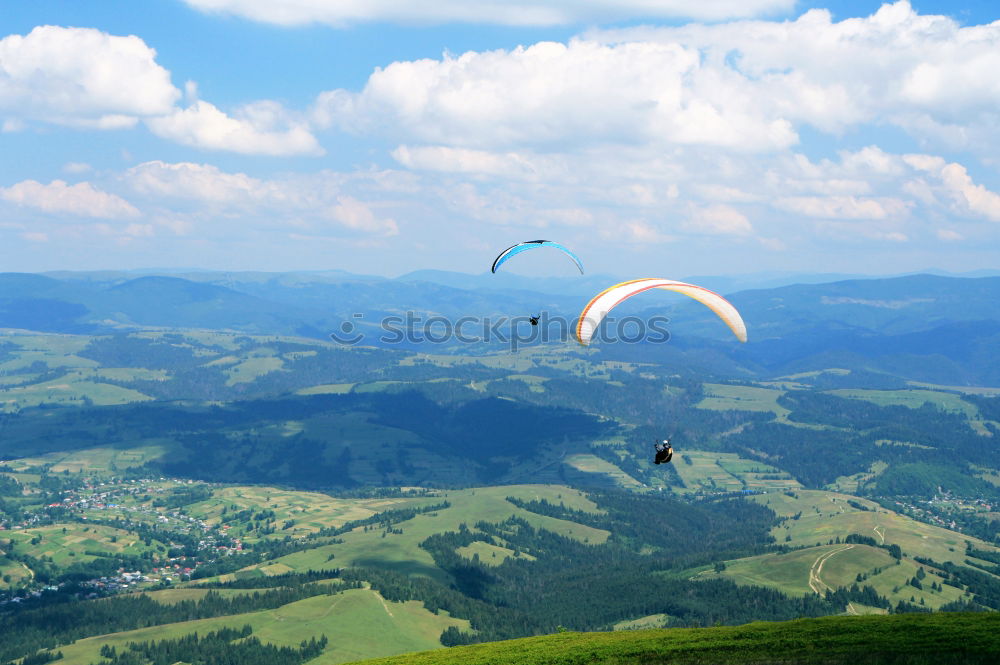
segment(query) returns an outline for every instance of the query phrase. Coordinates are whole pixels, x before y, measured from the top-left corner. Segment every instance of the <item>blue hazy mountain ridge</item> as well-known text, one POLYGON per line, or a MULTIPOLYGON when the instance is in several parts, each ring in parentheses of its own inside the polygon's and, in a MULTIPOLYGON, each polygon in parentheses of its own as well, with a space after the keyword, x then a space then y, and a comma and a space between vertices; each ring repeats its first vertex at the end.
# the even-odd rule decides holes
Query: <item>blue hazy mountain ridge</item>
POLYGON ((492 290, 515 289, 557 294, 591 296, 617 283, 638 277, 664 277, 698 285, 723 294, 729 294, 752 289, 770 289, 799 284, 818 284, 856 280, 887 279, 917 275, 932 275, 961 278, 992 277, 1000 276, 1000 271, 983 270, 966 273, 952 273, 935 269, 903 274, 877 276, 858 274, 785 272, 769 271, 731 276, 708 275, 678 276, 665 269, 664 274, 631 276, 604 274, 595 274, 539 277, 502 271, 495 274, 488 272, 473 274, 450 271, 425 269, 404 274, 394 279, 402 281, 423 281, 461 288, 482 288, 492 290))
MULTIPOLYGON (((825 284, 801 285, 739 292, 729 297, 748 324, 750 344, 735 346, 728 343, 730 332, 702 307, 685 299, 673 299, 669 305, 643 308, 632 313, 641 318, 664 313, 671 318, 672 341, 658 355, 683 353, 717 340, 708 346, 717 354, 717 363, 733 362, 728 371, 748 370, 757 375, 786 374, 833 366, 888 373, 914 380, 959 385, 997 385, 1000 381, 1000 361, 994 351, 1000 342, 1000 277, 960 278, 925 275, 915 275, 888 279, 849 280, 825 284)), ((615 355, 624 359, 629 350, 624 348, 615 355)))
MULTIPOLYGON (((614 276, 589 276, 580 280, 565 278, 527 278, 516 275, 472 275, 439 271, 419 271, 394 279, 306 273, 201 273, 194 275, 159 277, 154 275, 124 279, 125 273, 107 273, 105 278, 83 280, 65 272, 61 279, 20 273, 0 273, 0 300, 40 297, 86 305, 93 312, 108 311, 122 290, 137 295, 146 288, 152 299, 129 306, 155 309, 169 282, 180 292, 185 282, 199 283, 273 302, 269 309, 288 309, 290 317, 343 315, 356 312, 403 311, 408 309, 476 316, 499 312, 514 315, 523 313, 519 306, 542 307, 550 304, 576 315, 595 290, 582 287, 583 296, 573 296, 578 282, 592 282, 603 289, 614 276), (295 312, 295 308, 317 308, 315 312, 295 312), (496 288, 484 288, 483 283, 496 282, 496 288)), ((962 278, 928 275, 914 275, 891 278, 858 279, 816 284, 796 284, 770 289, 743 290, 729 295, 753 331, 752 342, 810 328, 819 323, 836 322, 885 334, 914 332, 957 321, 1000 320, 1000 277, 962 278)), ((620 311, 651 313, 672 312, 683 317, 689 332, 697 328, 699 335, 722 338, 712 314, 682 297, 666 296, 658 303, 648 296, 626 303, 620 311)), ((262 305, 236 299, 218 304, 236 311, 247 305, 262 305)), ((205 291, 185 291, 193 299, 207 299, 205 291)), ((164 321, 159 325, 183 325, 164 321)), ((213 293, 222 299, 222 289, 213 293)))
POLYGON ((932 268, 928 269, 897 274, 881 275, 842 273, 812 273, 777 271, 768 271, 732 276, 702 275, 682 277, 681 281, 696 284, 723 294, 730 294, 745 290, 772 289, 793 285, 816 284, 857 280, 890 279, 920 275, 932 275, 945 277, 966 278, 993 277, 1000 276, 1000 270, 980 270, 958 273, 932 268))
POLYGON ((353 273, 337 269, 314 271, 291 271, 285 272, 200 270, 192 268, 176 269, 150 269, 85 271, 49 271, 39 274, 61 280, 103 282, 123 282, 143 276, 156 275, 181 278, 193 281, 223 284, 230 282, 270 281, 275 280, 288 283, 305 282, 379 281, 390 279, 382 276, 353 273))
MULTIPOLYGON (((729 296, 749 326, 750 344, 734 344, 728 330, 703 306, 673 294, 645 294, 616 308, 615 316, 668 316, 672 340, 654 350, 648 345, 595 345, 606 356, 630 360, 652 355, 730 375, 764 375, 828 367, 861 367, 923 381, 979 385, 1000 383, 1000 363, 992 352, 1000 340, 1000 277, 965 278, 931 275, 915 275, 891 278, 861 279, 740 291, 729 296)), ((437 271, 419 271, 393 280, 336 273, 199 273, 182 277, 118 272, 50 275, 0 273, 0 327, 91 335, 146 327, 220 329, 262 334, 280 334, 325 339, 346 320, 360 321, 376 331, 381 317, 406 315, 457 317, 517 317, 541 311, 573 321, 592 292, 577 296, 567 292, 578 280, 603 282, 608 276, 531 278, 516 275, 467 275, 437 271), (481 288, 482 282, 496 283, 496 288, 481 288), (537 280, 538 289, 526 289, 537 280)))
MULTIPOLYGON (((754 342, 813 328, 819 324, 833 324, 885 334, 899 334, 931 329, 941 325, 961 321, 1000 320, 1000 277, 958 278, 922 274, 884 279, 857 279, 818 284, 797 284, 771 289, 744 290, 728 296, 748 323, 754 342)), ((672 306, 684 315, 686 324, 703 326, 714 321, 714 315, 684 299, 675 299, 672 306)), ((648 306, 641 311, 648 313, 655 308, 648 306)))
POLYGON ((60 332, 78 334, 85 334, 98 331, 98 327, 83 320, 91 310, 83 303, 87 300, 86 290, 46 276, 20 273, 0 273, 0 327, 19 328, 48 332, 60 332))
POLYGON ((472 274, 439 270, 419 270, 399 276, 395 281, 408 282, 425 282, 465 289, 473 288, 491 291, 523 291, 565 296, 578 296, 588 298, 608 287, 624 280, 625 278, 603 274, 563 277, 554 276, 534 277, 507 272, 472 274))
MULTIPOLYGON (((388 280, 360 281, 304 281, 281 274, 266 280, 256 278, 239 282, 237 274, 218 277, 223 285, 164 276, 147 276, 124 281, 115 279, 64 282, 47 277, 9 273, 0 275, 0 307, 42 296, 48 302, 61 301, 86 308, 72 325, 90 325, 94 331, 127 325, 231 329, 248 332, 299 335, 323 339, 343 321, 359 313, 369 321, 413 311, 425 317, 433 314, 456 318, 463 316, 524 316, 544 309, 570 317, 575 316, 579 299, 527 291, 498 293, 473 288, 461 289, 432 283, 388 280)), ((37 329, 49 332, 71 332, 66 321, 39 322, 33 319, 30 327, 13 310, 0 319, 0 327, 37 329)))
POLYGON ((291 322, 305 318, 308 314, 288 305, 260 298, 223 287, 173 277, 148 276, 131 280, 103 290, 95 312, 122 323, 146 326, 232 329, 264 333, 287 327, 291 322))
POLYGON ((578 298, 528 291, 515 290, 498 292, 474 288, 461 288, 429 282, 392 280, 372 282, 349 282, 303 286, 290 286, 276 282, 241 284, 235 288, 260 297, 311 308, 320 316, 336 316, 338 321, 360 312, 369 322, 386 315, 398 315, 410 311, 426 316, 435 314, 457 318, 464 316, 522 316, 545 309, 574 316, 578 298))
POLYGON ((995 320, 949 323, 929 330, 897 335, 878 335, 863 331, 819 327, 780 338, 771 338, 744 350, 739 355, 742 359, 756 361, 764 369, 779 370, 773 373, 789 374, 824 367, 864 368, 914 380, 953 385, 997 385, 1000 381, 1000 366, 994 350, 1000 345, 1000 324, 995 320))

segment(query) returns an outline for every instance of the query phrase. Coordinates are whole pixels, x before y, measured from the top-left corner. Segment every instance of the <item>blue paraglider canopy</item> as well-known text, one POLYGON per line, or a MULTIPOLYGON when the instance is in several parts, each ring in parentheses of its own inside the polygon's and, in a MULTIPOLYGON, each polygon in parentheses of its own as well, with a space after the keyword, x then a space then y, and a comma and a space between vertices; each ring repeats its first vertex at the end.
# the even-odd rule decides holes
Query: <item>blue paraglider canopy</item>
POLYGON ((546 240, 533 240, 519 243, 506 249, 497 257, 493 263, 491 272, 496 273, 497 269, 510 258, 522 252, 541 247, 552 247, 561 251, 567 255, 575 264, 582 275, 584 272, 582 262, 574 253, 564 246, 557 242, 546 240))

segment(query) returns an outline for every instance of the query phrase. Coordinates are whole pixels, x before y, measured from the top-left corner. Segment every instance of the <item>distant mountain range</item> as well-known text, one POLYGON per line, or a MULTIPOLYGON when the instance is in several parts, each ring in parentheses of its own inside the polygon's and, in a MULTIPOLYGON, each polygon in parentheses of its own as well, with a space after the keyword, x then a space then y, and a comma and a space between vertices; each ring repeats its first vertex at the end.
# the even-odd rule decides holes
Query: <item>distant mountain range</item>
MULTIPOLYGON (((352 282, 419 281, 460 288, 472 288, 494 290, 525 290, 558 295, 589 295, 615 283, 637 277, 633 275, 589 274, 584 276, 558 277, 527 276, 506 271, 493 274, 486 272, 474 274, 432 269, 416 270, 394 278, 338 270, 290 272, 236 271, 214 271, 179 268, 118 271, 52 271, 40 274, 58 279, 99 282, 122 282, 145 276, 168 276, 225 286, 253 283, 279 283, 291 286, 309 284, 352 282)), ((765 271, 756 273, 723 276, 715 275, 679 276, 664 270, 653 276, 675 279, 700 285, 723 294, 752 289, 769 289, 798 284, 818 284, 851 280, 887 279, 920 275, 966 278, 1000 277, 1000 270, 980 270, 958 273, 934 269, 886 275, 765 271)))
MULTIPOLYGON (((524 316, 542 311, 574 321, 587 298, 615 281, 609 276, 532 279, 516 275, 474 275, 424 270, 393 279, 331 271, 320 273, 207 272, 147 275, 120 272, 27 274, 0 273, 0 327, 57 333, 98 334, 148 328, 196 328, 326 339, 348 320, 375 330, 382 317, 413 312, 419 316, 472 317, 524 316)), ((694 302, 668 294, 643 296, 621 306, 618 315, 669 316, 672 342, 652 350, 648 344, 594 346, 610 357, 638 360, 647 355, 711 364, 717 373, 763 376, 831 366, 890 373, 915 380, 964 385, 1000 384, 1000 277, 954 277, 924 274, 899 277, 860 279, 743 290, 729 295, 748 325, 750 341, 746 346, 734 343, 725 327, 709 311, 694 302)))

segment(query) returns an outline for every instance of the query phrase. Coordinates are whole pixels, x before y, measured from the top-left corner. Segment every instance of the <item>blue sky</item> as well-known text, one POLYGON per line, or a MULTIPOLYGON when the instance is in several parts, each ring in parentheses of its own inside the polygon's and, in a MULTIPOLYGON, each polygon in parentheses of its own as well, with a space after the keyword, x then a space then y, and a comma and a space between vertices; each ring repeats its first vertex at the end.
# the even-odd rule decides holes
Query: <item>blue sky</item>
MULTIPOLYGON (((150 0, 140 3, 35 0, 3 4, 0 28, 0 270, 117 269, 176 266, 224 270, 343 270, 392 275, 423 268, 483 272, 500 249, 520 240, 551 237, 575 249, 592 272, 659 277, 775 271, 897 273, 934 267, 958 272, 1000 267, 1000 110, 1000 6, 986 0, 907 2, 756 0, 552 0, 545 2, 442 0, 431 5, 373 0, 150 0)), ((559 274, 566 266, 526 261, 521 270, 559 274)))

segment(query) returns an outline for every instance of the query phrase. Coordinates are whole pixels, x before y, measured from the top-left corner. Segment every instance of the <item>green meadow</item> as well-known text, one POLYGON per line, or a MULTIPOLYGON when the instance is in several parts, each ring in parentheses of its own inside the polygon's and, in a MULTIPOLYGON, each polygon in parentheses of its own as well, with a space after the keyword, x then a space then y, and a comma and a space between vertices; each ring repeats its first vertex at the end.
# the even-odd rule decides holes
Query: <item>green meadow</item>
POLYGON ((799 489, 792 492, 772 492, 752 496, 752 500, 770 507, 783 521, 771 530, 776 543, 799 549, 786 553, 772 553, 725 562, 725 569, 717 572, 707 566, 690 571, 693 579, 709 579, 716 576, 729 578, 740 584, 767 586, 791 595, 818 594, 855 583, 859 576, 894 604, 900 601, 922 604, 930 609, 967 597, 955 587, 944 585, 941 590, 930 590, 931 581, 940 578, 928 577, 921 591, 907 584, 922 566, 931 576, 939 572, 913 561, 913 555, 927 557, 940 562, 965 563, 967 541, 978 549, 1000 552, 997 548, 978 539, 914 520, 883 508, 868 500, 832 492, 799 489), (884 548, 842 543, 851 534, 870 537, 879 545, 899 545, 904 555, 898 564, 884 548), (851 505, 848 501, 868 508, 863 510, 851 505))
POLYGON ((169 588, 157 590, 140 592, 144 595, 149 597, 159 603, 165 605, 172 605, 186 601, 199 601, 211 592, 227 598, 242 595, 251 594, 254 590, 231 589, 169 588))
POLYGON ((16 588, 23 583, 30 581, 34 576, 33 572, 21 562, 12 560, 3 555, 3 548, 0 548, 0 589, 12 588, 16 588))
POLYGON ((534 556, 524 553, 516 553, 515 550, 481 541, 476 541, 469 545, 457 548, 456 552, 465 558, 473 560, 476 556, 483 565, 498 566, 511 557, 518 557, 527 560, 535 560, 534 556))
POLYGON ((944 385, 915 381, 907 381, 907 385, 911 385, 917 388, 922 388, 930 390, 952 392, 965 394, 989 396, 996 396, 1000 395, 1000 388, 996 387, 968 386, 962 386, 944 385))
POLYGON ((170 449, 168 445, 149 445, 140 447, 124 449, 110 448, 93 448, 63 452, 56 452, 43 455, 12 460, 8 465, 16 469, 51 465, 50 471, 55 473, 70 472, 107 473, 128 468, 141 466, 151 460, 158 459, 170 449))
POLYGON ((897 405, 918 408, 928 402, 942 410, 962 413, 971 419, 979 417, 978 411, 975 406, 962 400, 961 396, 953 393, 919 389, 899 390, 836 389, 825 392, 845 398, 865 400, 882 406, 897 405))
POLYGON ((867 576, 859 585, 870 585, 894 605, 900 601, 911 602, 935 609, 946 603, 966 597, 963 591, 945 584, 940 591, 930 589, 931 581, 936 579, 934 570, 924 567, 928 576, 922 590, 906 584, 922 566, 907 558, 898 563, 883 549, 857 544, 835 544, 807 548, 783 554, 769 554, 727 562, 725 570, 719 573, 709 570, 700 572, 695 579, 722 577, 731 579, 738 584, 771 587, 789 595, 820 594, 856 583, 858 574, 867 576))
POLYGON ((458 530, 463 523, 472 529, 477 521, 499 522, 515 515, 525 519, 531 524, 583 542, 598 544, 605 542, 609 532, 572 522, 536 514, 521 509, 506 501, 505 496, 515 496, 524 500, 546 500, 580 510, 594 511, 597 507, 579 491, 567 487, 547 485, 520 485, 445 491, 429 502, 450 501, 450 507, 434 512, 420 514, 410 520, 395 525, 394 529, 403 533, 388 533, 382 530, 359 527, 338 537, 344 541, 288 555, 275 560, 291 570, 301 571, 339 566, 373 566, 392 569, 400 572, 423 575, 446 581, 443 572, 436 565, 428 552, 418 544, 435 533, 458 530))
MULTIPOLYGON (((30 334, 4 334, 1 339, 12 346, 11 357, 0 363, 0 376, 4 379, 0 384, 0 411, 9 411, 46 404, 64 404, 71 405, 89 400, 96 405, 120 404, 151 399, 140 392, 100 381, 104 378, 115 378, 133 370, 127 369, 107 375, 96 361, 76 355, 88 345, 92 338, 85 336, 34 333, 30 334), (9 372, 26 370, 39 363, 50 370, 63 370, 63 374, 56 378, 45 378, 53 375, 4 376, 9 372)), ((143 370, 135 370, 141 374, 143 370)))
POLYGON ((306 536, 325 528, 337 528, 349 521, 364 519, 378 512, 439 502, 436 498, 339 499, 323 493, 287 490, 271 487, 245 486, 228 486, 214 490, 212 498, 186 506, 187 513, 212 525, 220 524, 226 513, 236 513, 248 509, 253 511, 274 510, 275 521, 279 526, 291 519, 295 525, 280 530, 274 535, 298 537, 306 536))
MULTIPOLYGON (((49 557, 56 566, 64 567, 76 562, 93 561, 96 557, 86 553, 97 551, 112 554, 139 556, 147 551, 160 552, 156 546, 147 546, 135 535, 123 530, 101 525, 85 525, 77 523, 57 523, 53 525, 6 531, 4 535, 4 541, 13 541, 17 552, 25 553, 37 558, 49 557)), ((5 543, 4 547, 10 547, 5 543)))
POLYGON ((17 347, 12 353, 15 357, 0 363, 0 370, 11 371, 28 367, 36 362, 40 362, 51 368, 70 367, 91 368, 99 365, 95 361, 75 355, 86 347, 91 341, 91 337, 62 334, 24 333, 20 332, 16 334, 0 334, 0 339, 17 347))
MULTIPOLYGON (((309 662, 314 665, 335 664, 388 655, 441 648, 438 637, 449 625, 468 631, 468 621, 450 618, 445 612, 434 614, 424 609, 423 604, 415 601, 399 603, 387 601, 370 589, 354 589, 330 595, 315 596, 274 609, 223 617, 183 622, 88 638, 58 648, 64 655, 60 665, 87 665, 100 661, 100 647, 106 644, 121 650, 131 641, 174 639, 195 632, 202 634, 225 627, 239 628, 248 623, 261 641, 279 646, 297 646, 303 640, 326 635, 330 643, 322 655, 309 662)), ((160 602, 178 602, 164 599, 160 602)))
POLYGON ((782 422, 787 422, 787 417, 790 411, 777 403, 777 399, 783 395, 786 391, 763 387, 708 383, 704 383, 703 388, 705 396, 696 406, 697 408, 722 411, 731 410, 757 411, 774 413, 777 419, 782 422))
POLYGON ((445 651, 417 653, 365 662, 369 665, 561 665, 605 664, 610 665, 647 665, 677 663, 698 663, 703 665, 856 664, 935 665, 945 663, 986 665, 995 662, 1000 652, 1000 614, 943 614, 831 617, 780 622, 758 622, 736 627, 684 628, 585 633, 566 632, 546 636, 451 648, 445 651))
POLYGON ((103 406, 152 400, 152 398, 138 391, 111 384, 83 379, 83 373, 74 372, 52 380, 26 385, 17 385, 0 389, 0 401, 7 409, 33 407, 42 404, 61 404, 84 403, 88 400, 94 405, 103 406))
POLYGON ((649 629, 662 628, 670 617, 666 614, 659 613, 638 618, 638 619, 622 621, 617 623, 613 626, 613 630, 618 631, 631 631, 649 629))
POLYGON ((544 384, 548 379, 544 377, 540 377, 527 374, 513 374, 506 377, 509 380, 516 380, 521 381, 526 384, 531 392, 540 393, 545 392, 544 384))
POLYGON ((565 457, 563 463, 581 472, 606 476, 615 486, 631 489, 642 488, 643 484, 627 474, 615 465, 594 455, 588 454, 576 454, 565 457))
POLYGON ((303 395, 338 394, 346 394, 350 392, 356 384, 354 383, 335 383, 333 384, 323 384, 301 389, 295 392, 296 394, 303 395))
POLYGON ((795 490, 792 497, 780 492, 754 496, 753 500, 768 506, 780 517, 790 518, 771 530, 777 542, 795 546, 825 544, 830 540, 845 537, 852 533, 872 537, 880 544, 898 544, 905 554, 924 556, 938 561, 949 561, 960 564, 964 561, 966 542, 971 542, 976 548, 996 551, 996 548, 976 538, 933 525, 924 523, 888 510, 869 500, 838 493, 819 490, 795 490), (849 500, 869 509, 860 510, 848 504, 849 500), (798 519, 792 519, 798 513, 798 519))
POLYGON ((871 464, 868 470, 846 476, 839 477, 832 483, 826 486, 826 489, 837 492, 848 494, 856 493, 863 486, 885 471, 888 467, 887 463, 880 461, 876 461, 871 464))
MULTIPOLYGON (((962 399, 960 395, 953 392, 944 392, 937 390, 916 388, 905 390, 884 390, 840 389, 827 391, 831 394, 847 398, 865 400, 881 406, 898 405, 916 409, 926 404, 931 404, 943 411, 958 413, 965 415, 973 429, 983 436, 991 436, 990 432, 985 426, 976 406, 962 399)), ((980 392, 976 394, 993 394, 980 392)))
POLYGON ((239 360, 224 371, 227 376, 226 386, 232 386, 237 384, 253 382, 258 378, 272 372, 281 370, 285 364, 282 358, 274 351, 265 347, 256 349, 247 357, 239 360))
POLYGON ((592 351, 579 349, 574 345, 541 345, 521 348, 516 354, 502 352, 473 356, 442 354, 417 353, 400 361, 400 366, 411 366, 427 364, 445 368, 458 367, 464 365, 480 365, 488 368, 511 371, 515 375, 508 378, 525 377, 534 384, 540 377, 530 374, 531 370, 540 368, 553 369, 569 373, 576 376, 602 380, 610 380, 612 371, 639 372, 648 365, 643 363, 618 361, 603 361, 591 358, 592 351))
POLYGON ((836 390, 827 390, 829 394, 850 399, 858 399, 882 406, 907 406, 914 410, 926 404, 932 404, 943 411, 950 411, 956 413, 961 413, 971 420, 979 418, 979 410, 973 405, 963 400, 961 395, 949 392, 943 392, 936 390, 924 390, 915 388, 908 390, 865 390, 854 388, 844 388, 836 390))
POLYGON ((800 483, 786 473, 764 462, 742 458, 734 453, 724 453, 696 450, 676 451, 672 463, 674 468, 684 482, 685 488, 677 490, 683 493, 698 491, 730 491, 751 490, 772 492, 785 489, 795 489, 801 487, 800 483))

